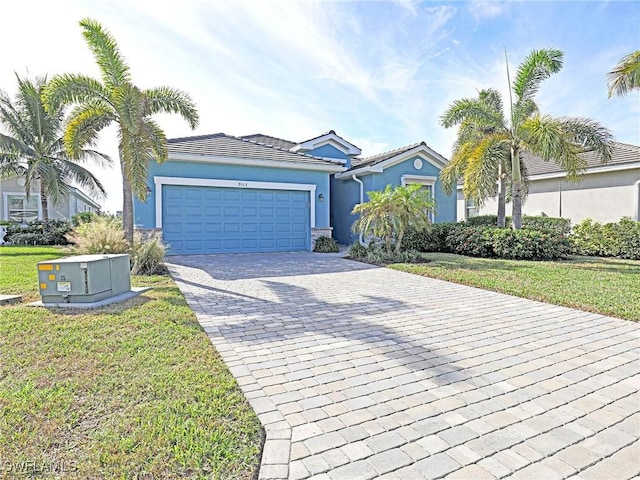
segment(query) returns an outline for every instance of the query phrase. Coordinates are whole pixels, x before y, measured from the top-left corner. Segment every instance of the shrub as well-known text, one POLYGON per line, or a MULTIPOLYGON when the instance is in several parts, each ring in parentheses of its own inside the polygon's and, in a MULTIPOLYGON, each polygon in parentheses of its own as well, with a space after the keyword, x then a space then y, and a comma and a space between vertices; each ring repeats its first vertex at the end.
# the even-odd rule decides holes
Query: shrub
POLYGON ((523 228, 544 232, 555 233, 561 235, 569 235, 571 232, 571 222, 569 219, 561 218, 537 216, 523 216, 522 223, 523 221, 523 228))
POLYGON ((393 251, 389 252, 381 248, 377 248, 367 252, 365 259, 368 262, 381 265, 395 263, 425 263, 429 261, 422 257, 418 251, 413 250, 409 250, 397 252, 393 251))
POLYGON ((68 240, 75 245, 74 250, 83 254, 110 254, 129 253, 129 245, 125 238, 121 222, 115 219, 103 217, 98 217, 92 222, 82 224, 75 228, 72 233, 67 236, 68 240))
MULTIPOLYGON (((497 215, 477 215, 479 216, 470 217, 464 222, 469 226, 490 226, 497 227, 497 215)), ((510 223, 511 219, 510 217, 506 217, 506 222, 507 226, 510 223)))
POLYGON ((6 224, 7 228, 7 232, 4 240, 6 242, 18 245, 68 245, 66 237, 72 229, 72 224, 66 220, 52 219, 45 221, 34 221, 24 225, 13 222, 6 224))
POLYGON ((92 212, 79 212, 72 216, 72 222, 74 227, 78 227, 80 225, 85 223, 89 223, 94 220, 99 216, 92 212))
POLYGON ((574 253, 581 255, 598 256, 618 256, 631 259, 640 259, 640 222, 634 221, 626 217, 615 223, 601 224, 590 219, 586 219, 574 228, 571 238, 574 253))
MULTIPOLYGON (((522 227, 525 228, 539 231, 554 232, 563 235, 569 235, 571 231, 571 224, 570 219, 541 216, 530 216, 526 215, 522 217, 522 227)), ((497 227, 497 215, 482 215, 468 218, 465 223, 470 226, 490 226, 497 227)), ((511 223, 511 217, 507 216, 505 221, 507 228, 511 223)))
POLYGON ((418 231, 413 228, 408 229, 403 242, 403 248, 407 250, 416 250, 420 252, 441 252, 450 253, 451 251, 447 241, 447 237, 452 230, 460 224, 453 222, 446 223, 438 223, 432 224, 431 229, 418 231))
POLYGON ((518 230, 485 226, 461 226, 452 230, 447 240, 453 253, 470 256, 488 258, 494 257, 508 259, 533 260, 550 260, 564 257, 571 252, 571 243, 566 236, 555 233, 526 229, 518 230))
POLYGON ((504 228, 506 229, 496 229, 492 232, 493 240, 492 244, 494 255, 499 258, 510 259, 533 260, 551 260, 559 258, 563 258, 571 252, 571 244, 568 238, 553 232, 545 232, 529 229, 515 230, 504 228))
POLYGON ((615 256, 618 252, 612 224, 603 225, 590 219, 586 219, 574 227, 571 239, 574 252, 579 255, 598 256, 615 256))
POLYGON ((326 236, 319 236, 316 240, 313 250, 314 252, 325 253, 338 253, 339 249, 337 244, 333 238, 326 236))
POLYGON ((619 255, 623 258, 638 260, 640 260, 640 221, 635 221, 627 217, 620 220, 614 229, 619 248, 619 255))
POLYGON ((490 257, 494 256, 493 249, 493 231, 498 229, 497 227, 483 226, 467 226, 463 224, 451 230, 447 236, 446 241, 452 253, 477 257, 490 257))
POLYGON ((139 234, 134 237, 134 245, 132 259, 132 273, 138 275, 150 275, 163 274, 167 271, 163 261, 166 251, 166 247, 158 234, 154 234, 144 239, 139 234))
POLYGON ((349 257, 355 259, 361 259, 366 257, 368 252, 367 248, 359 243, 357 240, 349 249, 348 254, 349 257))

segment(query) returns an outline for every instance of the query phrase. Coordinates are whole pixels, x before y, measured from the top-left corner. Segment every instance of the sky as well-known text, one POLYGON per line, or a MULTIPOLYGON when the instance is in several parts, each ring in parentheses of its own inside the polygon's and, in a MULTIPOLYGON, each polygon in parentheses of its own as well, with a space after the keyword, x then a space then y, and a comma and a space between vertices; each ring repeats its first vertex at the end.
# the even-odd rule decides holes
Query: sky
MULTIPOLYGON (((564 51, 564 69, 543 83, 537 98, 542 113, 553 115, 590 117, 610 129, 618 141, 640 145, 640 92, 608 99, 605 74, 625 55, 640 49, 640 1, 427 1, 273 1, 269 0, 143 1, 22 0, 2 3, 0 89, 14 95, 17 89, 14 72, 22 76, 80 73, 99 77, 99 72, 77 24, 85 16, 99 21, 115 38, 130 67, 133 81, 142 88, 166 85, 188 92, 197 104, 201 125, 193 132, 179 116, 161 116, 158 120, 169 138, 222 132, 232 135, 260 133, 294 141, 304 141, 331 130, 361 148, 363 157, 422 141, 444 156, 449 158, 456 131, 439 126, 439 117, 455 99, 476 96, 481 88, 495 87, 508 99, 505 53, 512 73, 531 50, 552 47, 564 51)), ((117 163, 113 168, 89 167, 107 187, 108 197, 100 201, 106 212, 121 210, 121 180, 117 163)), ((116 131, 112 128, 103 131, 98 149, 117 160, 116 131)))

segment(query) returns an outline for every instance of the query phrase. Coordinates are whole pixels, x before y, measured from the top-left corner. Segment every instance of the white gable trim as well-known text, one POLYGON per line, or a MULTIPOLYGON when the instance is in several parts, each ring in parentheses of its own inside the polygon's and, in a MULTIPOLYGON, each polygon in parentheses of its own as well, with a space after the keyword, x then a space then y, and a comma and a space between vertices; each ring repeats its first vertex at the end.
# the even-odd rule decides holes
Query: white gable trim
POLYGON ((234 157, 214 155, 184 154, 170 154, 168 161, 178 161, 234 165, 280 168, 296 169, 301 170, 324 171, 332 173, 346 171, 345 167, 334 164, 329 164, 325 165, 319 164, 287 162, 288 161, 266 160, 253 159, 238 157, 234 157))
POLYGON ((291 148, 291 151, 301 151, 299 150, 308 151, 329 144, 333 146, 344 153, 349 156, 356 156, 361 154, 361 149, 338 136, 335 132, 332 131, 322 136, 298 144, 291 148))
POLYGON ((445 167, 447 160, 436 152, 424 145, 420 145, 412 149, 392 157, 375 165, 369 166, 364 166, 347 172, 335 174, 335 178, 340 179, 350 178, 351 174, 362 175, 376 173, 382 173, 385 169, 401 163, 414 157, 418 156, 432 165, 441 170, 445 167))
POLYGON ((164 185, 194 186, 217 187, 274 190, 284 190, 307 191, 310 193, 310 218, 311 228, 315 228, 316 220, 315 196, 316 188, 316 184, 303 184, 249 181, 243 180, 230 180, 199 178, 172 177, 154 176, 155 192, 155 218, 156 228, 162 228, 162 190, 164 185))

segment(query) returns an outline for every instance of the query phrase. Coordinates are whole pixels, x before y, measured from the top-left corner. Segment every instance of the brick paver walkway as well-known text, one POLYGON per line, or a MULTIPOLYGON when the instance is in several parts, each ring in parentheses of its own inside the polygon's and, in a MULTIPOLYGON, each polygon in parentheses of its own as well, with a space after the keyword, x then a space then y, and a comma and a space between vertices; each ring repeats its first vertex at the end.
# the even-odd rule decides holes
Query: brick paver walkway
POLYGON ((225 360, 267 432, 259 478, 369 479, 431 479, 540 478, 627 479, 640 475, 640 331, 638 324, 357 263, 333 256, 302 252, 298 253, 169 257, 170 270, 208 335, 225 360))

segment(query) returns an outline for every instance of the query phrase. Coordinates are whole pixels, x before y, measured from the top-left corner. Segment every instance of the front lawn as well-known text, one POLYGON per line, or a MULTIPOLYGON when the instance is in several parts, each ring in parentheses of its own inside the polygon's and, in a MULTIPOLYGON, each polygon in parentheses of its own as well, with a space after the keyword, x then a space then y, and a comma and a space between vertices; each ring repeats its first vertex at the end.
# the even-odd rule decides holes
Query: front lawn
POLYGON ((443 253, 428 253, 423 255, 431 262, 426 264, 394 264, 389 267, 399 270, 545 302, 636 321, 640 320, 640 261, 589 257, 575 257, 562 261, 522 261, 475 258, 443 253))
MULTIPOLYGON (((171 278, 167 276, 133 277, 135 286, 153 286, 152 290, 126 303, 96 310, 65 313, 20 305, 0 308, 0 460, 3 474, 23 478, 41 475, 63 478, 212 478, 248 479, 254 476, 260 461, 262 430, 256 417, 171 278)), ((37 299, 36 262, 58 257, 66 253, 56 248, 0 247, 0 293, 27 294, 27 298, 37 299)))

